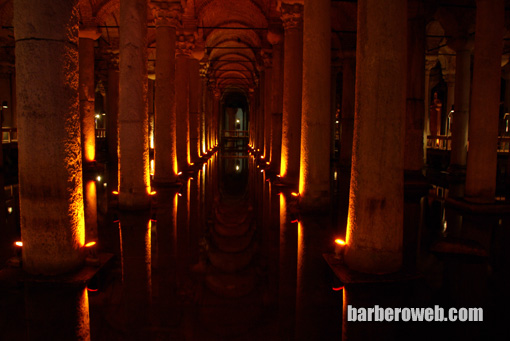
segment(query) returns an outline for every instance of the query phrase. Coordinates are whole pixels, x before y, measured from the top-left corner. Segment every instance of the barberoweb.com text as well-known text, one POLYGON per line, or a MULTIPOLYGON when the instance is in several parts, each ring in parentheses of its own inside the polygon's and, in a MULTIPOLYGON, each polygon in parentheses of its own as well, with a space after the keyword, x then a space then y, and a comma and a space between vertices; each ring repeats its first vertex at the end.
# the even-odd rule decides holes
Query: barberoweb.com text
POLYGON ((369 308, 357 308, 347 305, 347 321, 354 322, 368 322, 372 321, 389 322, 398 321, 411 322, 454 322, 458 321, 463 322, 474 322, 483 321, 483 308, 450 308, 446 309, 436 305, 434 307, 420 308, 409 308, 405 307, 401 308, 388 307, 384 308, 377 305, 369 308))

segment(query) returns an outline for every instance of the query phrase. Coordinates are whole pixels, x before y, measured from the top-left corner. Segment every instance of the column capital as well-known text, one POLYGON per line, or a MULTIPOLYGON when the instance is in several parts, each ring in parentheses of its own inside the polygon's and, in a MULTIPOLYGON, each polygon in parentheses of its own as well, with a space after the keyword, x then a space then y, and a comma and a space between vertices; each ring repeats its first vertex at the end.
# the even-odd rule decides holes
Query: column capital
POLYGON ((207 62, 200 62, 200 67, 199 71, 200 77, 205 78, 207 77, 209 66, 210 68, 210 64, 208 60, 207 62))
POLYGON ((97 27, 80 27, 79 32, 79 38, 89 39, 96 40, 101 36, 101 32, 99 31, 97 27))
POLYGON ((425 70, 426 72, 430 72, 430 70, 436 66, 438 61, 438 56, 436 55, 426 55, 425 70))
POLYGON ((177 34, 176 41, 176 56, 186 56, 191 57, 193 52, 193 50, 195 47, 195 35, 181 32, 177 34))
POLYGON ((291 4, 287 3, 281 3, 280 12, 281 10, 281 18, 283 22, 283 26, 285 30, 293 29, 302 28, 303 18, 303 5, 299 3, 295 3, 291 4))
POLYGON ((152 12, 154 19, 156 27, 165 26, 178 27, 182 26, 182 19, 183 9, 181 3, 178 1, 154 1, 154 0, 150 2, 150 8, 152 12))

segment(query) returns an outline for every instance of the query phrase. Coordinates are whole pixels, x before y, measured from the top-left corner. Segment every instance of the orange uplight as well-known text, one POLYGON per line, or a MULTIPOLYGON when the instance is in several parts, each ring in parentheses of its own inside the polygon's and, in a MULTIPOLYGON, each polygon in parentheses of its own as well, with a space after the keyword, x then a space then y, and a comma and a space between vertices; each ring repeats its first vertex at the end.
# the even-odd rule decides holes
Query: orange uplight
POLYGON ((96 245, 96 242, 94 241, 87 243, 83 246, 88 248, 93 246, 96 245))
POLYGON ((343 287, 345 286, 342 286, 338 287, 333 287, 332 290, 335 291, 340 291, 345 288, 343 287))
POLYGON ((149 193, 151 196, 156 194, 158 192, 154 191, 152 191, 149 193))
POLYGON ((262 155, 261 154, 260 159, 264 159, 266 157, 262 155))
POLYGON ((282 176, 278 174, 279 175, 275 175, 279 178, 282 176))
POLYGON ((193 166, 195 164, 193 163, 189 163, 190 166, 193 166))
POLYGON ((178 196, 182 196, 182 194, 180 193, 178 193, 178 196))
POLYGON ((117 191, 113 191, 112 194, 117 195, 120 193, 117 191))
POLYGON ((177 175, 182 175, 182 171, 180 172, 178 172, 177 175))
POLYGON ((298 197, 299 195, 299 193, 293 192, 290 194, 295 197, 298 197))
POLYGON ((293 219, 295 220, 291 220, 291 223, 297 223, 300 221, 297 219, 293 219))
POLYGON ((94 289, 87 287, 87 290, 90 292, 96 292, 100 289, 94 289))
POLYGON ((265 172, 264 171, 264 169, 261 169, 261 173, 265 172))
POLYGON ((346 242, 344 240, 340 239, 335 239, 335 243, 339 245, 346 245, 346 242))
POLYGON ((22 247, 23 246, 23 242, 21 241, 16 241, 15 244, 15 246, 22 247))

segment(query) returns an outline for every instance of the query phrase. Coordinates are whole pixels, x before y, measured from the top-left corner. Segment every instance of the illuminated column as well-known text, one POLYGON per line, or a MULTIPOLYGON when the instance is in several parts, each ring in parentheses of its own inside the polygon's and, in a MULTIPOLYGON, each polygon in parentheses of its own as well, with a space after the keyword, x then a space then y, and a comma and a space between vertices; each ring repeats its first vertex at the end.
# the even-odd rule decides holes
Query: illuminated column
POLYGON ((182 8, 180 3, 159 2, 151 2, 155 19, 156 29, 156 70, 155 103, 154 154, 154 182, 158 184, 171 184, 177 182, 176 128, 175 105, 175 51, 176 29, 180 24, 182 8))
POLYGON ((219 123, 220 105, 221 91, 217 88, 215 88, 214 91, 213 109, 212 114, 213 112, 212 119, 212 128, 213 146, 216 146, 218 143, 218 135, 219 123))
POLYGON ((303 6, 300 4, 291 4, 282 3, 281 7, 283 24, 285 32, 284 41, 284 69, 283 92, 282 136, 281 165, 281 181, 290 184, 297 185, 299 181, 300 139, 301 127, 301 104, 303 56, 303 32, 302 24, 303 6))
POLYGON ((284 67, 283 52, 283 36, 281 33, 279 27, 275 30, 270 30, 268 33, 267 38, 272 46, 272 62, 273 66, 272 75, 272 87, 271 110, 271 146, 270 159, 267 159, 270 163, 271 170, 278 174, 280 173, 281 155, 282 126, 283 94, 283 71, 284 67))
POLYGON ((21 234, 23 243, 23 266, 25 271, 36 274, 53 275, 70 271, 79 267, 84 259, 82 249, 84 242, 84 222, 82 176, 78 82, 78 19, 77 1, 58 2, 45 0, 37 2, 22 0, 15 0, 14 5, 14 25, 16 41, 16 82, 18 126, 19 178, 21 234))
POLYGON ((468 38, 456 38, 452 47, 456 52, 455 106, 455 110, 453 114, 451 130, 452 135, 451 140, 451 151, 449 171, 453 174, 464 174, 467 162, 468 123, 469 115, 471 76, 471 50, 469 44, 468 38))
POLYGON ((303 57, 303 75, 301 131, 300 177, 299 181, 300 205, 302 209, 319 210, 329 209, 330 174, 330 108, 331 54, 331 22, 330 18, 331 0, 306 0, 304 8, 303 57))
POLYGON ((97 30, 91 29, 79 30, 79 93, 80 107, 81 129, 81 133, 83 153, 83 166, 85 167, 95 161, 95 94, 94 71, 94 47, 95 41, 100 35, 97 30))
POLYGON ((271 129, 272 117, 271 113, 272 107, 272 77, 273 73, 271 52, 265 51, 263 56, 265 69, 264 70, 265 77, 264 86, 264 90, 263 94, 264 98, 264 124, 263 128, 264 140, 264 149, 262 155, 264 155, 266 161, 269 161, 271 156, 271 129))
POLYGON ((200 71, 201 83, 201 93, 200 116, 200 151, 199 155, 203 155, 203 153, 207 151, 208 146, 207 139, 208 134, 207 133, 207 109, 208 93, 209 95, 207 84, 207 63, 203 64, 201 63, 200 71))
POLYGON ((257 116, 258 114, 257 127, 257 142, 256 149, 260 151, 260 155, 264 155, 264 123, 265 119, 264 114, 264 104, 265 100, 264 95, 265 90, 266 74, 262 66, 259 71, 261 75, 260 81, 257 93, 258 99, 257 116))
POLYGON ((184 170, 188 167, 189 133, 189 119, 188 115, 189 93, 189 69, 191 52, 194 46, 194 39, 193 35, 187 35, 180 33, 176 43, 176 66, 175 81, 178 86, 175 87, 175 97, 176 101, 175 105, 176 117, 176 125, 177 157, 178 171, 180 172, 184 170))
POLYGON ((357 271, 380 274, 395 272, 402 266, 403 215, 403 198, 404 135, 406 99, 406 27, 407 19, 406 0, 359 0, 358 5, 356 92, 356 109, 348 220, 347 227, 347 242, 345 260, 348 266, 357 271))
POLYGON ((189 155, 191 163, 197 163, 199 159, 200 147, 200 73, 200 69, 199 60, 202 60, 204 50, 198 50, 193 52, 193 58, 190 59, 189 72, 189 142, 190 140, 189 149, 189 155))
POLYGON ((356 63, 355 54, 351 57, 347 57, 343 59, 342 68, 342 94, 341 117, 340 155, 339 157, 340 165, 349 168, 351 167, 354 126, 355 104, 355 92, 356 70, 356 63))
POLYGON ((423 177, 422 172, 424 165, 425 158, 424 151, 424 114, 423 110, 424 102, 425 71, 425 21, 423 5, 419 1, 411 0, 408 5, 408 9, 407 20, 408 24, 407 37, 407 94, 406 103, 404 168, 407 175, 412 175, 416 177, 423 177))
POLYGON ((147 73, 147 0, 124 0, 120 6, 120 78, 119 109, 119 204, 120 208, 146 208, 150 203, 148 195, 150 188, 149 148, 148 135, 147 73))
POLYGON ((110 54, 108 61, 108 75, 107 98, 107 132, 108 154, 108 159, 110 163, 117 164, 118 160, 118 123, 119 101, 119 65, 118 54, 110 54))
POLYGON ((466 180, 465 198, 470 201, 485 202, 489 203, 495 201, 497 166, 497 149, 499 118, 499 111, 501 76, 501 61, 503 45, 504 17, 504 0, 477 0, 477 7, 474 58, 472 93, 477 95, 472 97, 472 102, 470 118, 469 140, 470 144, 468 156, 466 180))

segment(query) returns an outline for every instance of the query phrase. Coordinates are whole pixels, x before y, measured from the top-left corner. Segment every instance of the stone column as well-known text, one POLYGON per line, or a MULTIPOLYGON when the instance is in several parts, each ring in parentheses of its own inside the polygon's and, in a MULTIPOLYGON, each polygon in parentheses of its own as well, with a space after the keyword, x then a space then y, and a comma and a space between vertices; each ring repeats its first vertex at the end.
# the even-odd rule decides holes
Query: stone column
POLYGON ((455 106, 455 110, 453 114, 451 129, 452 134, 451 143, 451 151, 449 171, 454 175, 459 174, 464 174, 466 169, 467 159, 468 125, 470 98, 471 72, 470 68, 471 62, 471 51, 467 38, 456 38, 452 47, 456 52, 455 106))
POLYGON ((265 99, 265 95, 264 97, 265 92, 266 74, 262 67, 259 71, 261 72, 261 78, 260 83, 258 89, 258 103, 259 103, 257 111, 258 118, 257 121, 257 140, 256 149, 259 151, 260 155, 264 155, 264 135, 265 127, 264 123, 265 119, 264 115, 265 111, 264 108, 265 99))
POLYGON ((354 126, 355 104, 355 93, 356 71, 356 60, 355 56, 347 56, 343 59, 342 76, 342 94, 341 117, 340 155, 340 164, 342 167, 349 168, 351 167, 354 126))
POLYGON ((191 163, 195 164, 199 162, 200 148, 200 97, 201 92, 200 81, 200 66, 199 61, 203 56, 204 50, 198 50, 193 52, 193 57, 190 61, 189 70, 189 139, 190 143, 189 148, 189 154, 191 163))
POLYGON ((282 129, 283 91, 283 77, 284 67, 283 44, 283 37, 279 29, 273 29, 268 32, 267 38, 272 46, 272 63, 273 67, 272 74, 271 122, 271 146, 270 159, 265 159, 270 162, 270 169, 277 174, 280 174, 282 129))
POLYGON ((405 139, 404 168, 406 173, 406 177, 423 178, 422 170, 425 162, 424 147, 424 115, 423 108, 424 104, 425 68, 425 19, 423 5, 417 0, 408 1, 408 9, 407 20, 408 24, 407 37, 407 91, 405 125, 405 139))
POLYGON ((188 168, 189 162, 189 119, 188 115, 189 95, 189 66, 191 53, 194 46, 194 39, 193 35, 188 35, 181 33, 177 36, 176 49, 176 65, 175 82, 179 85, 175 87, 175 97, 176 101, 175 105, 176 117, 177 161, 178 167, 178 171, 181 172, 188 168))
POLYGON ((303 4, 290 4, 282 3, 281 8, 282 18, 284 29, 284 62, 282 136, 281 164, 280 179, 283 183, 297 185, 299 181, 300 155, 301 115, 301 107, 303 55, 303 4))
POLYGON ((209 94, 207 86, 207 63, 201 64, 200 72, 201 82, 201 94, 200 117, 200 136, 201 140, 200 145, 200 156, 204 155, 207 150, 208 145, 207 140, 207 108, 208 94, 209 94))
POLYGON ((320 210, 329 209, 330 192, 330 110, 331 36, 331 0, 305 0, 304 11, 303 56, 303 73, 301 135, 300 173, 299 188, 301 210, 320 210))
POLYGON ((79 92, 80 106, 81 128, 82 148, 83 164, 85 168, 89 165, 95 162, 95 93, 94 70, 94 50, 95 40, 101 35, 94 29, 85 29, 79 31, 79 92))
POLYGON ((272 61, 272 57, 270 52, 265 52, 263 58, 264 56, 264 71, 265 75, 264 90, 263 94, 264 98, 264 124, 263 128, 264 140, 264 150, 260 152, 263 155, 266 162, 270 160, 271 154, 271 129, 272 117, 271 113, 272 107, 272 76, 273 72, 272 61))
POLYGON ((497 166, 497 153, 501 75, 501 60, 503 48, 504 16, 505 9, 503 0, 477 0, 476 25, 472 93, 477 95, 472 97, 471 113, 469 123, 469 150, 467 164, 465 198, 471 201, 491 203, 495 201, 497 166))
POLYGON ((121 2, 120 9, 120 77, 119 112, 119 206, 126 209, 148 207, 150 203, 148 193, 150 189, 150 176, 148 130, 147 78, 147 0, 126 0, 121 2))
POLYGON ((77 1, 58 2, 45 0, 36 2, 24 0, 15 0, 14 5, 14 31, 15 35, 16 83, 18 125, 19 179, 21 234, 23 245, 23 269, 32 274, 54 275, 74 270, 80 266, 84 259, 83 246, 85 237, 83 200, 78 81, 78 28, 78 16, 77 1))
MULTIPOLYGON (((108 154, 108 158, 109 162, 116 165, 118 162, 118 123, 119 101, 119 65, 118 54, 111 54, 108 63, 108 74, 107 97, 107 132, 108 154)), ((114 183, 118 183, 118 180, 114 183)))
POLYGON ((348 266, 356 271, 379 274, 396 272, 402 265, 403 217, 403 198, 404 137, 406 98, 406 44, 407 0, 359 0, 358 5, 356 91, 356 109, 349 207, 345 261, 348 266))
POLYGON ((429 108, 430 104, 430 75, 431 71, 437 64, 438 59, 437 56, 426 56, 425 69, 425 85, 424 106, 425 122, 424 127, 425 133, 424 131, 425 136, 430 135, 430 118, 429 114, 430 112, 429 108))
POLYGON ((213 112, 212 110, 213 115, 212 116, 212 127, 213 147, 217 146, 218 142, 218 141, 219 119, 221 102, 220 101, 221 95, 221 91, 217 88, 215 88, 214 91, 213 112))
POLYGON ((170 3, 161 1, 156 2, 152 1, 152 6, 155 19, 156 29, 156 63, 155 108, 154 149, 154 182, 158 184, 175 184, 178 180, 177 175, 178 169, 177 164, 176 141, 175 90, 175 54, 176 28, 180 26, 180 22, 182 13, 182 8, 179 2, 174 2, 170 3))

